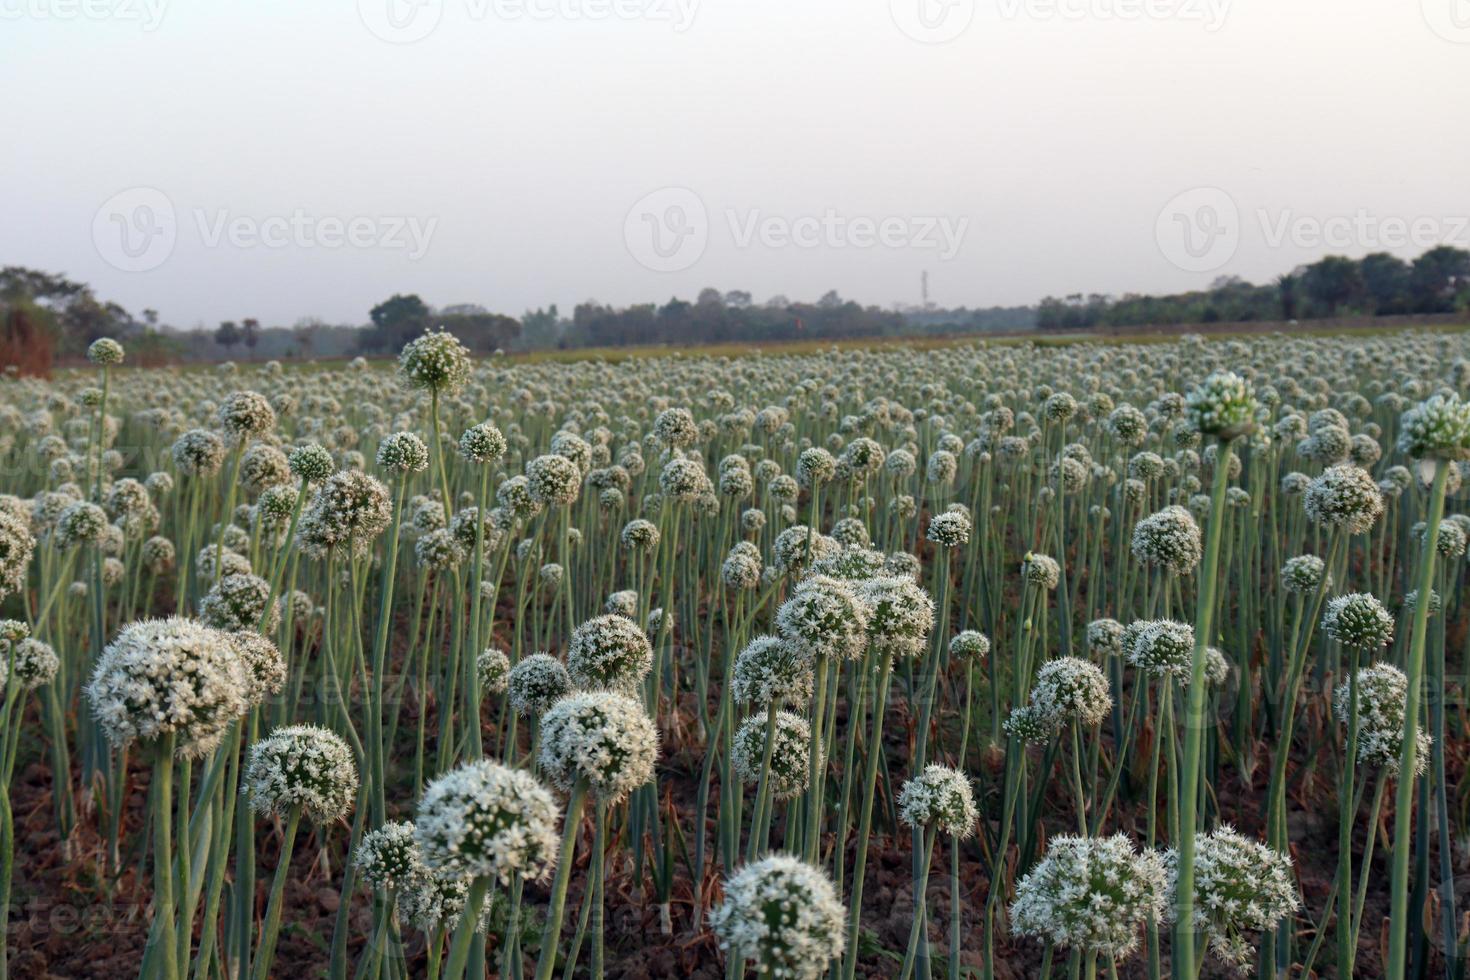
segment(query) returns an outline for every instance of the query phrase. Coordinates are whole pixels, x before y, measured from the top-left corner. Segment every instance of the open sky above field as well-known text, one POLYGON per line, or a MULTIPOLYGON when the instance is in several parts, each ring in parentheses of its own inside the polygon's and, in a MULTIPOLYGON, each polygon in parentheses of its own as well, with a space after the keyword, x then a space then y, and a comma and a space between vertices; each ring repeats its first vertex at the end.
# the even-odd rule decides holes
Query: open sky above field
POLYGON ((616 304, 693 295, 703 286, 811 299, 830 289, 870 304, 917 303, 925 271, 932 300, 944 306, 1030 303, 1047 294, 1185 290, 1229 274, 1260 281, 1321 256, 1387 250, 1409 258, 1440 242, 1470 246, 1464 176, 1470 159, 1470 13, 1462 0, 808 0, 365 0, 169 3, 165 0, 0 0, 0 83, 9 94, 0 175, 0 261, 69 274, 135 311, 150 307, 180 327, 248 317, 286 325, 305 315, 355 323, 391 292, 417 292, 434 305, 473 302, 504 312, 592 298, 616 304))

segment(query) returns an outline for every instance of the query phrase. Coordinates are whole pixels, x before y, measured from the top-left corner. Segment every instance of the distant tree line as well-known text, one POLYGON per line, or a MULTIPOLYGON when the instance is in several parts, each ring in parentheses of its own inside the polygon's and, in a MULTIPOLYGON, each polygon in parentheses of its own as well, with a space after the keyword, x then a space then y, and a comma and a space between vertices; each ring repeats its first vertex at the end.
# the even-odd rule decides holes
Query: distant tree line
POLYGON ((748 291, 705 288, 693 299, 615 307, 589 299, 564 316, 555 305, 525 312, 520 320, 470 303, 434 308, 416 294, 396 294, 372 307, 366 324, 333 324, 307 317, 290 326, 265 326, 254 316, 222 321, 214 328, 182 329, 161 324, 154 309, 134 315, 115 302, 100 300, 89 286, 58 275, 18 266, 0 267, 0 367, 44 375, 56 358, 80 358, 93 340, 107 335, 126 341, 131 364, 244 359, 313 359, 396 354, 408 340, 427 329, 443 327, 477 352, 645 345, 760 344, 787 341, 1062 330, 1309 319, 1346 316, 1470 312, 1470 250, 1441 245, 1408 262, 1383 252, 1356 259, 1332 255, 1259 286, 1231 276, 1219 279, 1206 290, 1168 295, 1075 295, 1045 298, 1036 306, 943 309, 932 305, 886 308, 856 303, 830 291, 814 302, 794 301, 779 295, 758 303, 748 291))
POLYGON ((1099 294, 1046 297, 1037 307, 1036 326, 1048 330, 1085 330, 1097 327, 1164 326, 1246 321, 1304 320, 1348 316, 1456 313, 1470 310, 1470 250, 1440 245, 1409 263, 1386 252, 1373 253, 1357 259, 1331 255, 1286 274, 1266 285, 1256 285, 1235 277, 1220 277, 1206 290, 1161 296, 1128 294, 1118 298, 1099 294))

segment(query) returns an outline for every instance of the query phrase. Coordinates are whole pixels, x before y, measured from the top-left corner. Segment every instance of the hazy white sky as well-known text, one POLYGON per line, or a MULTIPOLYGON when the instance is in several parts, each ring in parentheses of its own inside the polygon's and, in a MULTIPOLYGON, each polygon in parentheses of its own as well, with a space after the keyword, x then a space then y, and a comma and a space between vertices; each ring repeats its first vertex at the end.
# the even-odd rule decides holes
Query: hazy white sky
POLYGON ((812 299, 830 288, 867 303, 918 302, 920 271, 929 271, 931 299, 945 306, 1031 303, 1047 293, 1187 290, 1229 273, 1260 281, 1324 254, 1389 250, 1410 257, 1441 241, 1470 247, 1470 0, 243 0, 0 0, 0 85, 7 94, 0 168, 0 263, 35 266, 93 283, 101 295, 183 327, 251 316, 278 325, 309 315, 355 323, 391 292, 417 292, 435 306, 472 301, 511 315, 548 302, 633 302, 692 296, 703 286, 812 299))

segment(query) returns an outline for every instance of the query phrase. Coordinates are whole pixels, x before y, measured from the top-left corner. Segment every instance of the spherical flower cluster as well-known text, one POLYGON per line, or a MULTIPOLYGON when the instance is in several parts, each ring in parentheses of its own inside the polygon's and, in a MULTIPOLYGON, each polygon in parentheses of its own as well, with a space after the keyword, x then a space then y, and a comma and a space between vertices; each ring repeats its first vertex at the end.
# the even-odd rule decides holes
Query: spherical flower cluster
POLYGON ((388 471, 404 475, 421 472, 427 469, 429 462, 429 449, 418 436, 410 432, 396 432, 387 436, 379 443, 376 455, 376 463, 388 471))
MULTIPOLYGON (((169 539, 159 536, 155 536, 146 540, 142 546, 140 555, 143 566, 152 576, 164 574, 173 568, 176 561, 176 552, 173 544, 169 539)), ((1 527, 4 520, 0 520, 1 527)))
POLYGON ((1190 676, 1193 667, 1195 638, 1193 626, 1172 620, 1153 620, 1132 624, 1126 632, 1125 644, 1128 662, 1140 670, 1155 676, 1184 678, 1190 676))
POLYGON ((731 590, 749 590, 758 587, 762 572, 762 566, 758 555, 732 551, 721 565, 721 578, 724 585, 731 590))
POLYGON ((988 657, 991 647, 990 639, 983 633, 973 630, 965 630, 956 634, 951 638, 948 649, 951 657, 962 662, 979 662, 988 657))
POLYGON ((1457 460, 1470 459, 1470 404, 1461 400, 1457 395, 1451 393, 1434 395, 1403 413, 1399 425, 1398 449, 1412 459, 1430 459, 1457 460))
POLYGON ((824 576, 813 576, 800 583, 778 610, 775 621, 778 633, 798 651, 816 661, 828 658, 836 660, 861 658, 868 640, 869 609, 848 582, 824 576))
MULTIPOLYGON (((1357 761, 1361 764, 1381 768, 1391 775, 1398 774, 1403 747, 1408 680, 1404 673, 1392 664, 1381 662, 1358 671, 1356 675, 1358 727, 1357 761)), ((1334 692, 1334 713, 1345 726, 1351 718, 1353 691, 1351 682, 1343 682, 1334 692)), ((1422 775, 1427 771, 1431 738, 1420 726, 1416 731, 1415 776, 1422 775)))
POLYGON ((828 451, 819 447, 811 447, 801 452, 797 459, 796 476, 800 486, 810 489, 818 488, 832 480, 836 474, 836 460, 828 451))
POLYGON ((471 364, 470 352, 453 334, 441 331, 429 331, 405 345, 400 354, 398 364, 398 376, 402 384, 411 389, 427 390, 440 394, 454 394, 464 387, 469 380, 471 364))
POLYGON ((364 882, 373 889, 396 892, 408 886, 415 874, 422 873, 414 833, 414 824, 407 821, 394 821, 365 833, 354 850, 353 863, 364 882))
POLYGON ((841 956, 845 945, 844 910, 826 873, 793 857, 779 854, 747 865, 726 881, 724 902, 710 914, 711 925, 729 956, 741 957, 767 976, 784 980, 815 980, 825 974, 831 961, 841 956))
POLYGON ((768 786, 774 798, 780 800, 794 798, 806 789, 809 775, 808 768, 812 737, 809 724, 803 717, 788 711, 776 711, 770 719, 764 711, 746 718, 735 732, 731 750, 731 762, 736 772, 744 781, 754 783, 760 779, 766 751, 768 722, 774 721, 770 750, 768 786))
POLYGON ((682 448, 693 444, 698 438, 698 430, 691 412, 685 408, 670 408, 661 412, 655 419, 653 425, 653 434, 667 446, 674 448, 682 448))
POLYGON ((35 539, 25 521, 8 511, 0 511, 0 599, 22 589, 25 583, 28 570, 34 553, 35 539))
POLYGON ((653 654, 649 638, 637 624, 622 615, 602 615, 582 623, 574 629, 567 649, 567 670, 577 687, 603 690, 634 691, 652 666, 653 654))
POLYGON ((515 880, 542 880, 554 870, 559 849, 557 822, 559 809, 551 793, 529 774, 483 758, 460 766, 434 779, 424 790, 415 812, 414 831, 421 858, 432 873, 492 879, 504 886, 515 880))
POLYGON ((918 775, 908 780, 903 786, 898 800, 900 821, 911 827, 922 828, 932 825, 946 835, 958 839, 967 838, 975 832, 979 817, 969 779, 961 771, 941 765, 930 764, 918 775))
POLYGON ((1300 555, 1288 559, 1284 564, 1281 571, 1281 583, 1288 592, 1303 594, 1315 592, 1327 578, 1324 560, 1312 555, 1300 555))
POLYGON ((271 590, 269 583, 253 574, 227 574, 219 579, 200 601, 200 618, 208 626, 229 632, 262 627, 268 632, 273 631, 278 622, 275 608, 269 605, 271 590))
POLYGON ((1335 597, 1329 601, 1322 619, 1322 626, 1327 635, 1348 648, 1368 650, 1386 647, 1392 640, 1395 625, 1393 617, 1376 597, 1366 593, 1352 593, 1335 597))
POLYGON ((265 396, 253 391, 238 391, 230 394, 220 404, 216 414, 216 418, 228 441, 234 444, 240 444, 271 430, 276 424, 275 410, 265 396))
POLYGON ((731 696, 735 701, 760 706, 775 704, 806 705, 812 697, 814 680, 812 661, 781 638, 774 636, 760 636, 749 642, 736 657, 731 669, 731 696))
POLYGON ((620 533, 620 542, 625 549, 647 553, 651 553, 657 548, 661 535, 656 525, 646 519, 638 518, 627 523, 620 533))
POLYGON ((1113 705, 1107 680, 1100 669, 1088 661, 1072 657, 1062 657, 1045 662, 1039 669, 1031 694, 1031 703, 1041 712, 1050 717, 1057 726, 1074 721, 1085 727, 1095 727, 1101 723, 1113 705))
MULTIPOLYGON (((1196 835, 1194 879, 1193 926, 1208 937, 1210 949, 1220 958, 1238 969, 1247 968, 1255 949, 1243 934, 1267 930, 1297 909, 1298 902, 1291 857, 1246 838, 1229 826, 1222 826, 1209 833, 1196 835)), ((1176 889, 1178 852, 1170 851, 1163 857, 1170 893, 1176 889)))
POLYGON ((443 528, 438 528, 423 534, 414 544, 415 561, 419 567, 435 571, 446 571, 457 567, 466 559, 466 549, 450 530, 443 528))
MULTIPOLYGON (((24 690, 32 690, 50 683, 55 679, 60 667, 59 657, 51 646, 39 640, 28 637, 17 641, 10 641, 11 651, 10 674, 14 676, 24 690)), ((5 671, 0 661, 0 685, 3 685, 5 671)))
POLYGON ((135 740, 151 743, 173 734, 177 753, 191 757, 204 756, 217 745, 228 725, 247 710, 246 694, 250 685, 243 662, 225 634, 186 618, 140 620, 125 626, 103 650, 85 692, 100 727, 113 744, 120 748, 135 740))
POLYGON ((673 457, 663 467, 659 476, 659 485, 660 491, 666 500, 677 503, 688 503, 713 492, 712 484, 702 465, 697 460, 684 457, 673 457))
POLYGON ((968 543, 972 529, 972 522, 968 515, 961 511, 952 510, 931 516, 926 531, 926 539, 942 547, 958 547, 968 543))
POLYGON ((913 578, 906 576, 879 576, 862 581, 856 590, 861 606, 867 610, 867 638, 874 651, 896 657, 917 657, 923 652, 935 623, 935 605, 929 595, 913 578))
POLYGON ((1024 557, 1022 567, 1022 576, 1027 584, 1049 591, 1056 589, 1060 581, 1060 566, 1056 560, 1048 556, 1028 552, 1024 557))
POLYGON ((1065 835, 1051 838, 1046 855, 1016 884, 1016 898, 1010 909, 1011 925, 1018 934, 1042 938, 1060 947, 1103 954, 1119 960, 1137 949, 1142 929, 1163 919, 1168 901, 1163 860, 1153 852, 1138 853, 1127 836, 1120 834, 1110 837, 1094 838, 1065 835))
POLYGON ((245 693, 246 701, 253 706, 282 691, 285 684, 287 673, 285 660, 277 645, 269 638, 251 628, 229 633, 229 639, 245 667, 247 683, 245 693))
POLYGON ((365 554, 374 539, 386 530, 392 519, 392 506, 390 492, 381 482, 362 472, 343 470, 332 475, 318 487, 301 519, 298 531, 302 548, 313 557, 323 557, 329 552, 351 551, 355 555, 365 554))
POLYGON ((459 441, 458 448, 460 455, 466 460, 473 463, 486 464, 501 458, 506 454, 508 446, 505 437, 497 427, 488 421, 479 423, 465 430, 459 441))
POLYGON ((330 452, 320 445, 312 443, 298 447, 289 454, 288 459, 291 472, 298 480, 310 484, 318 483, 328 478, 333 473, 334 463, 330 452))
POLYGON ((96 544, 102 540, 109 526, 107 515, 101 507, 85 501, 76 501, 65 508, 58 516, 51 538, 57 547, 63 549, 82 544, 96 544))
POLYGON ((525 473, 529 483, 529 490, 533 499, 543 505, 568 505, 577 499, 582 477, 577 465, 563 456, 554 453, 538 456, 526 464, 525 473))
POLYGON ((505 692, 508 687, 511 668, 508 655, 498 647, 487 647, 478 654, 476 660, 476 671, 483 693, 497 695, 505 692))
POLYGON ((1178 505, 1172 505, 1137 522, 1133 531, 1131 543, 1133 555, 1145 564, 1160 566, 1176 575, 1184 575, 1193 571, 1202 557, 1202 542, 1200 528, 1188 510, 1178 505))
POLYGON ((288 458, 281 450, 270 444, 262 442, 254 444, 242 454, 239 465, 240 484, 249 492, 257 494, 289 482, 291 474, 288 458))
POLYGON ((1336 465, 1330 467, 1310 483, 1304 495, 1304 510, 1311 520, 1351 534, 1362 534, 1371 529, 1384 509, 1382 493, 1371 475, 1366 470, 1350 465, 1336 465))
POLYGON ((658 752, 657 731, 641 704, 621 695, 603 690, 571 694, 557 702, 541 716, 541 768, 559 786, 570 791, 580 780, 606 805, 616 805, 635 789, 650 781, 658 752))
POLYGON ((123 362, 125 354, 122 345, 115 340, 103 337, 93 341, 87 349, 87 356, 90 362, 103 367, 120 364, 123 362))
POLYGON ((554 657, 545 653, 537 653, 523 658, 510 670, 507 680, 508 699, 513 709, 522 717, 539 717, 553 704, 572 691, 572 682, 566 667, 554 657))
POLYGON ((1086 641, 1089 652, 1100 659, 1123 654, 1124 626, 1112 618, 1100 618, 1089 623, 1086 632, 1086 641))
POLYGON ((350 748, 342 738, 330 730, 314 725, 295 725, 277 729, 251 747, 243 778, 253 809, 260 813, 284 814, 298 807, 311 819, 319 823, 328 823, 344 817, 352 807, 358 786, 358 776, 350 748))
POLYGON ((1257 404, 1250 384, 1237 374, 1227 371, 1219 371, 1212 374, 1186 396, 1185 403, 1189 418, 1194 427, 1203 434, 1229 439, 1246 434, 1253 428, 1257 404))

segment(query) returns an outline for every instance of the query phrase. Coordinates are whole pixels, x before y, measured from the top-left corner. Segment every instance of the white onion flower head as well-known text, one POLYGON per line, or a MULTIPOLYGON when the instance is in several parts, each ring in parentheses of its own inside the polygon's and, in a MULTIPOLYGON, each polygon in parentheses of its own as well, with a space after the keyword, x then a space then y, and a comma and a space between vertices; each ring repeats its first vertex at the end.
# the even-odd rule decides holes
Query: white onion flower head
POLYGON ((1089 652, 1100 658, 1121 655, 1123 651, 1124 626, 1112 618, 1101 618, 1088 623, 1086 639, 1089 652))
POLYGON ((267 632, 273 631, 278 623, 278 609, 270 603, 271 587, 265 580, 252 574, 236 574, 222 576, 199 602, 200 619, 208 626, 228 632, 253 630, 262 625, 267 632))
MULTIPOLYGON (((1359 670, 1356 675, 1357 688, 1358 738, 1357 760, 1359 764, 1381 768, 1391 775, 1397 775, 1401 764, 1408 682, 1404 673, 1392 664, 1381 662, 1359 670)), ((1341 724, 1347 725, 1352 709, 1352 688, 1346 680, 1335 689, 1333 702, 1334 712, 1341 724)), ((1423 775, 1427 771, 1431 738, 1420 726, 1416 731, 1415 776, 1423 775)))
POLYGON ((271 639, 252 628, 229 632, 229 639, 246 669, 247 687, 245 695, 251 705, 260 704, 269 697, 280 693, 284 686, 287 675, 286 663, 280 650, 271 639))
POLYGON ((608 614, 585 621, 574 629, 567 649, 567 668, 573 682, 581 688, 632 692, 652 667, 653 653, 649 638, 639 626, 625 616, 608 614))
POLYGON ((515 880, 544 880, 555 867, 559 848, 557 825, 559 809, 551 793, 530 774, 487 759, 480 759, 460 766, 434 779, 425 789, 416 809, 414 832, 424 864, 435 874, 494 879, 503 886, 515 880))
POLYGON ((34 553, 35 539, 30 529, 21 518, 9 512, 0 511, 0 600, 24 587, 29 567, 34 553))
POLYGON ((845 944, 845 912, 826 873, 789 855, 775 854, 743 867, 726 881, 724 902, 710 914, 711 924, 728 956, 741 957, 767 975, 784 980, 815 980, 825 974, 831 961, 842 955, 845 944))
POLYGON ((987 658, 991 649, 991 641, 985 634, 974 630, 963 630, 952 637, 949 644, 949 652, 952 658, 966 662, 981 662, 987 658))
POLYGON ((526 464, 525 472, 529 485, 530 494, 534 500, 543 505, 568 505, 577 499, 583 475, 576 464, 558 453, 539 455, 526 464))
POLYGON ((122 363, 125 355, 123 346, 114 339, 105 337, 92 341, 87 350, 87 356, 89 361, 94 364, 105 367, 122 363))
POLYGON ((102 651, 85 692, 100 727, 115 747, 123 747, 135 740, 151 744, 169 734, 175 735, 175 753, 187 757, 200 757, 215 749, 229 724, 245 712, 250 682, 244 664, 226 635, 188 618, 139 620, 124 627, 102 651))
POLYGON ((354 851, 353 863, 364 882, 374 889, 386 891, 399 891, 407 887, 415 875, 423 872, 415 839, 413 823, 408 821, 393 821, 365 833, 354 851))
POLYGON ((861 606, 867 610, 867 637, 869 645, 878 653, 901 658, 918 656, 924 651, 935 622, 935 605, 928 593, 912 578, 905 576, 881 576, 868 579, 859 584, 857 594, 861 606))
POLYGON ((1462 460, 1470 458, 1470 404, 1451 393, 1434 395, 1403 413, 1399 426, 1398 449, 1412 459, 1462 460))
POLYGON ((418 436, 410 432, 396 432, 387 436, 379 443, 376 454, 376 461, 378 465, 392 472, 403 475, 422 472, 428 468, 430 454, 428 448, 418 436))
POLYGON ((615 805, 652 778, 658 751, 657 731, 640 703, 622 695, 604 690, 574 693, 555 703, 541 718, 541 767, 550 779, 562 788, 570 791, 579 780, 585 780, 591 792, 607 805, 615 805))
POLYGON ((479 423, 467 429, 461 436, 458 446, 459 453, 466 460, 473 463, 484 464, 500 459, 506 454, 508 446, 505 436, 497 427, 488 421, 479 423))
MULTIPOLYGON (((1209 833, 1196 835, 1194 881, 1193 928, 1207 935, 1211 952, 1238 969, 1247 969, 1256 945, 1247 941, 1245 934, 1265 931, 1296 910, 1298 901, 1290 857, 1242 835, 1229 826, 1221 826, 1209 833)), ((1177 852, 1171 850, 1163 857, 1171 893, 1176 889, 1177 852)))
POLYGON ((1283 587, 1289 592, 1304 594, 1315 592, 1322 584, 1327 577, 1325 563, 1321 558, 1313 555, 1299 555, 1288 559, 1282 567, 1281 580, 1283 587))
POLYGON ((1353 593, 1335 597, 1328 602, 1322 621, 1323 630, 1332 638, 1346 647, 1362 650, 1378 649, 1386 646, 1392 641, 1395 623, 1393 617, 1376 597, 1366 593, 1353 593))
MULTIPOLYGON (((774 726, 769 766, 768 786, 776 800, 792 799, 806 790, 808 782, 808 768, 812 737, 810 726, 805 718, 788 711, 776 711, 774 715, 774 726)), ((736 773, 746 782, 755 783, 760 779, 766 746, 768 719, 765 711, 745 719, 736 731, 731 746, 731 763, 736 773)))
POLYGON ((839 660, 861 658, 868 639, 869 609, 848 582, 824 576, 815 576, 802 581, 778 610, 775 622, 779 634, 799 651, 816 661, 828 658, 839 660))
POLYGON ((1231 371, 1218 371, 1210 375, 1185 397, 1185 406, 1191 423, 1201 434, 1217 436, 1227 440, 1249 433, 1254 426, 1257 403, 1251 386, 1245 379, 1231 371))
POLYGON ((1147 565, 1159 566, 1176 575, 1186 575, 1193 571, 1202 557, 1202 540, 1200 527, 1187 509, 1177 505, 1171 505, 1137 522, 1134 527, 1131 542, 1132 551, 1135 557, 1147 565))
POLYGON ((1328 468, 1310 483, 1304 495, 1304 511, 1312 521, 1353 534, 1364 534, 1373 527, 1384 509, 1382 492, 1373 478, 1367 471, 1353 465, 1336 465, 1328 468))
POLYGON ((1018 934, 1043 938, 1062 948, 1074 948, 1122 959, 1138 948, 1141 931, 1163 920, 1167 903, 1164 861, 1154 852, 1138 853, 1126 835, 1118 835, 1094 838, 1065 835, 1051 838, 1046 855, 1016 885, 1016 898, 1010 908, 1011 926, 1018 934))
POLYGON ((933 825, 945 835, 958 839, 968 838, 975 832, 979 818, 970 781, 961 771, 941 765, 930 764, 918 775, 905 782, 898 799, 900 820, 910 827, 923 828, 933 825))
POLYGON ((537 653, 523 658, 511 669, 507 679, 508 699, 513 709, 522 717, 538 717, 556 702, 572 691, 572 682, 565 664, 547 653, 537 653))
POLYGON ((277 729, 251 747, 243 778, 253 809, 260 813, 283 814, 298 806, 314 822, 329 823, 346 816, 353 805, 358 786, 358 777, 351 750, 343 739, 330 730, 314 725, 294 725, 277 729))
POLYGON ((492 646, 481 650, 476 659, 477 675, 483 692, 494 695, 502 694, 508 689, 510 669, 509 656, 502 649, 492 646))
POLYGON ((951 510, 932 516, 926 530, 926 539, 942 547, 958 547, 968 543, 972 529, 972 522, 968 515, 961 511, 951 510))
POLYGON ((1074 721, 1084 727, 1095 727, 1103 721, 1112 707, 1112 700, 1107 679, 1100 669, 1088 661, 1073 657, 1061 657, 1046 662, 1039 669, 1031 694, 1031 702, 1041 711, 1062 722, 1074 721))
POLYGON ((1188 624, 1171 620, 1154 620, 1134 624, 1127 645, 1127 661, 1138 669, 1154 676, 1183 678, 1191 675, 1193 667, 1195 638, 1193 627, 1188 624))
POLYGON ((776 704, 806 706, 812 698, 814 682, 812 660, 778 636, 759 636, 748 643, 737 656, 731 668, 731 697, 738 702, 747 702, 757 706, 776 704))
POLYGON ((442 330, 429 331, 405 345, 399 356, 398 376, 402 384, 411 389, 428 390, 442 395, 458 393, 469 380, 471 365, 470 352, 455 336, 442 330))
POLYGON ((1060 566, 1057 561, 1049 556, 1028 552, 1023 559, 1022 570, 1022 577, 1029 584, 1049 591, 1056 589, 1060 581, 1060 566))
POLYGON ((217 409, 216 418, 229 443, 239 445, 274 428, 276 421, 275 411, 268 399, 256 391, 234 391, 222 401, 217 409))
POLYGON ((37 639, 28 637, 13 642, 11 673, 25 690, 33 690, 51 683, 57 675, 60 665, 59 657, 51 646, 37 639))

